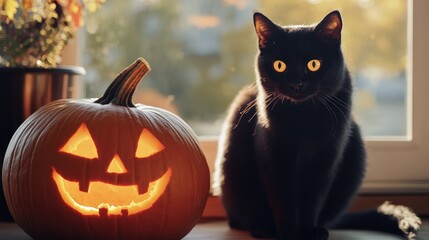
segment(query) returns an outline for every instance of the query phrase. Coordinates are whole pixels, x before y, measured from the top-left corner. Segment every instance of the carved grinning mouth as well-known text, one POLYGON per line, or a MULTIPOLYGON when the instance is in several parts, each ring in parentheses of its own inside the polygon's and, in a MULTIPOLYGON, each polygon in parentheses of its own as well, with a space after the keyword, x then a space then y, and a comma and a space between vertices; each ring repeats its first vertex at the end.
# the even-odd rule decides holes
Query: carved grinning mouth
POLYGON ((83 215, 96 215, 100 216, 113 215, 121 215, 125 216, 135 214, 150 208, 159 198, 164 192, 169 182, 171 175, 171 167, 166 171, 163 176, 156 180, 149 183, 147 193, 139 194, 137 185, 122 186, 105 183, 98 181, 91 181, 89 184, 88 192, 80 191, 79 182, 69 181, 65 179, 53 168, 53 173, 52 175, 63 201, 69 206, 83 215))

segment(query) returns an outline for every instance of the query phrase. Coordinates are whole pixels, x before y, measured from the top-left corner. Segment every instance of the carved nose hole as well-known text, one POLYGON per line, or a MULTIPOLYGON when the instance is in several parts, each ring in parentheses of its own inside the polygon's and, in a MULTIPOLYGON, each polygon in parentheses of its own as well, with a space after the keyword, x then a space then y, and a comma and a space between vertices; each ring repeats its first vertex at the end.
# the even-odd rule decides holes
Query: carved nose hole
POLYGON ((301 90, 303 86, 303 83, 290 83, 290 85, 292 88, 293 89, 297 91, 301 90))
POLYGON ((127 171, 122 161, 118 155, 116 154, 113 158, 109 165, 108 169, 107 170, 108 173, 115 173, 119 174, 126 173, 127 171))

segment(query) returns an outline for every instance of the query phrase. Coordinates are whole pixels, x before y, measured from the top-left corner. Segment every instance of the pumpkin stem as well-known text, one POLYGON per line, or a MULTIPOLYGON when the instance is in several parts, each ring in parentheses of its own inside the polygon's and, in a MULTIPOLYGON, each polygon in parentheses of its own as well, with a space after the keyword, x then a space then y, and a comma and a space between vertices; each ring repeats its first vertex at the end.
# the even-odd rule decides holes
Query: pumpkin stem
POLYGON ((136 87, 145 74, 150 71, 150 67, 147 61, 142 58, 138 58, 137 60, 121 72, 116 78, 109 86, 103 96, 95 101, 95 103, 106 104, 112 103, 118 105, 128 107, 136 107, 132 102, 132 97, 136 87))

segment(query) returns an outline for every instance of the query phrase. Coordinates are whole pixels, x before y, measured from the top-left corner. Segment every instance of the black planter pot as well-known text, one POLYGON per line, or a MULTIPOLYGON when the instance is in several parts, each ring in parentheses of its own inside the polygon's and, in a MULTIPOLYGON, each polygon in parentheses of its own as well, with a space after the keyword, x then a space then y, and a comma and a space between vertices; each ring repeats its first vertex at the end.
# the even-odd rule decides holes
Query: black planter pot
MULTIPOLYGON (((85 74, 85 70, 81 67, 61 67, 49 69, 37 68, 4 68, 0 67, 0 160, 0 166, 3 165, 4 156, 9 142, 15 131, 25 119, 40 107, 54 100, 65 98, 80 98, 82 91, 82 83, 81 76, 85 74)), ((9 221, 13 220, 9 212, 4 196, 2 185, 0 185, 0 221, 9 221)))

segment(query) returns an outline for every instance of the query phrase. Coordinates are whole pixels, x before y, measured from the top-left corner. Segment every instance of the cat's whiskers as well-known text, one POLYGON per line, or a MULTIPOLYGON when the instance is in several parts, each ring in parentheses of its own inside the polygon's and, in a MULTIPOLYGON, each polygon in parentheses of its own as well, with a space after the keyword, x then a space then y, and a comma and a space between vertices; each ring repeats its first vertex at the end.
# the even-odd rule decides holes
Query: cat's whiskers
MULTIPOLYGON (((257 98, 253 99, 253 100, 246 104, 246 107, 242 110, 238 109, 240 112, 240 116, 237 122, 233 127, 233 129, 237 128, 241 121, 244 116, 245 115, 253 108, 257 105, 257 98)), ((266 106, 268 106, 273 102, 276 97, 271 93, 266 96, 264 101, 265 101, 266 106)), ((257 111, 256 110, 252 116, 251 116, 247 122, 249 122, 257 115, 257 111)))
POLYGON ((255 99, 253 100, 247 104, 245 108, 240 112, 241 115, 244 114, 248 113, 256 104, 257 102, 257 100, 255 99))
POLYGON ((270 101, 267 105, 266 104, 267 108, 272 104, 271 109, 272 110, 273 110, 280 97, 278 95, 274 94, 271 95, 273 96, 270 101))
POLYGON ((347 117, 345 113, 344 112, 345 109, 343 108, 346 107, 342 104, 345 104, 337 101, 339 100, 336 100, 333 96, 329 96, 329 94, 326 99, 329 103, 330 103, 336 108, 337 108, 344 118, 345 119, 347 119, 347 117))
POLYGON ((316 105, 316 103, 314 99, 316 98, 316 95, 314 95, 309 99, 312 101, 313 105, 316 105))
POLYGON ((335 121, 337 121, 338 120, 334 110, 333 111, 332 107, 335 107, 341 114, 344 119, 347 119, 347 117, 344 111, 348 108, 346 103, 345 102, 334 95, 330 94, 329 93, 324 91, 320 91, 319 94, 319 100, 323 100, 323 104, 328 108, 328 105, 330 110, 335 116, 335 121))
POLYGON ((256 100, 252 100, 252 101, 248 103, 244 109, 239 112, 240 116, 238 120, 234 126, 233 125, 233 129, 236 129, 241 121, 244 115, 248 113, 250 110, 251 109, 255 106, 257 101, 256 100))
POLYGON ((326 109, 327 109, 330 116, 331 120, 337 122, 338 120, 335 112, 329 105, 326 101, 323 95, 318 95, 320 96, 316 99, 319 100, 322 104, 326 109))
POLYGON ((255 112, 252 116, 248 121, 249 122, 251 122, 253 118, 257 115, 257 111, 255 111, 255 112))
POLYGON ((350 104, 347 103, 343 100, 334 95, 333 97, 332 95, 332 100, 333 100, 343 107, 343 108, 347 109, 350 104))
POLYGON ((280 96, 281 103, 283 104, 286 99, 284 96, 280 96))

